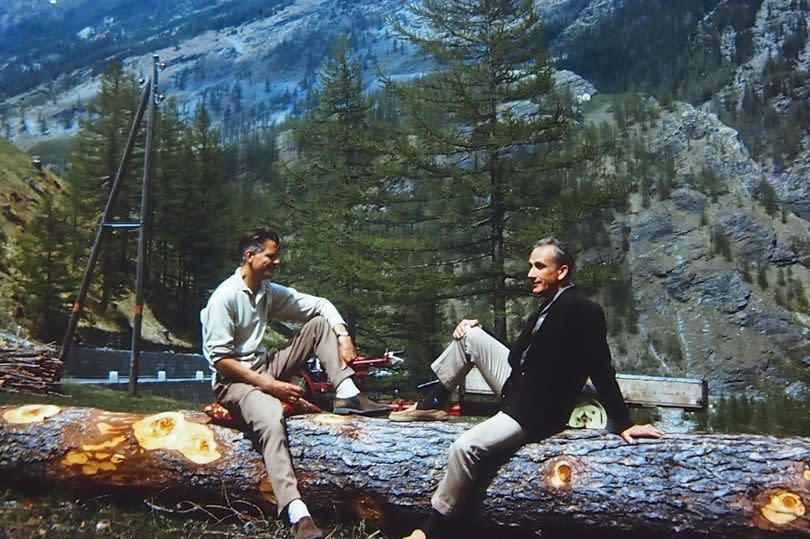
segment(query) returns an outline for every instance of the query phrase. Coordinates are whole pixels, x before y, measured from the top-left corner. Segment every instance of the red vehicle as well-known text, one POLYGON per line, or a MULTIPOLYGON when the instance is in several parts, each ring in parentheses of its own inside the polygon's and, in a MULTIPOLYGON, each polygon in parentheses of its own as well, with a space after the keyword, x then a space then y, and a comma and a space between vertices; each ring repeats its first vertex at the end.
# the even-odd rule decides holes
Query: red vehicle
MULTIPOLYGON (((307 360, 306 366, 301 373, 305 386, 305 393, 304 398, 320 406, 327 403, 331 404, 331 397, 334 389, 320 363, 318 357, 313 357, 307 360)), ((392 351, 386 350, 382 355, 373 357, 358 356, 351 365, 355 373, 354 377, 358 387, 363 388, 366 380, 372 374, 368 371, 375 369, 386 369, 395 367, 404 361, 398 354, 403 354, 403 350, 392 351)))

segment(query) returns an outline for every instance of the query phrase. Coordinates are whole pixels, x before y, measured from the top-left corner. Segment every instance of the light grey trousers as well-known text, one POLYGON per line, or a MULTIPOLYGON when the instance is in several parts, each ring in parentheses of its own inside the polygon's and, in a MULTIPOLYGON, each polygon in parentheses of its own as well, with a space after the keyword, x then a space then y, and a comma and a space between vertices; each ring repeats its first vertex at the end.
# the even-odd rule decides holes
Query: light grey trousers
MULTIPOLYGON (((455 510, 462 510, 471 498, 482 495, 496 466, 526 442, 528 435, 514 419, 500 411, 492 417, 476 425, 461 435, 450 447, 446 472, 431 499, 432 505, 440 514, 452 516, 455 510)), ((473 366, 477 366, 482 376, 498 397, 512 370, 508 362, 509 349, 479 327, 471 327, 462 339, 454 340, 430 366, 443 385, 452 390, 458 386, 473 366)))
MULTIPOLYGON (((257 438, 280 514, 292 500, 301 499, 289 449, 282 404, 278 399, 249 384, 236 382, 232 383, 217 383, 214 388, 215 395, 221 403, 241 416, 257 438)), ((337 338, 324 317, 317 316, 306 323, 298 333, 282 347, 268 354, 265 362, 255 370, 261 374, 277 380, 288 381, 300 372, 307 359, 316 354, 334 387, 353 375, 354 371, 343 363, 339 356, 337 338)))

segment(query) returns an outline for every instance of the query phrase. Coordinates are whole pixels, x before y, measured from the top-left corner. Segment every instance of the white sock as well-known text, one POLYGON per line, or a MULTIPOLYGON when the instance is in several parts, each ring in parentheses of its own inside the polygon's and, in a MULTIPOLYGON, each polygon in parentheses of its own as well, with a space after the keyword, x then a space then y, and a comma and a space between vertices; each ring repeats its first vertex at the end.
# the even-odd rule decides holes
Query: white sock
POLYGON ((356 396, 360 393, 359 389, 357 388, 352 378, 346 378, 339 384, 336 390, 335 398, 346 399, 356 396))
POLYGON ((311 516, 305 503, 300 499, 295 499, 288 505, 287 510, 289 520, 291 524, 295 524, 304 517, 311 516))

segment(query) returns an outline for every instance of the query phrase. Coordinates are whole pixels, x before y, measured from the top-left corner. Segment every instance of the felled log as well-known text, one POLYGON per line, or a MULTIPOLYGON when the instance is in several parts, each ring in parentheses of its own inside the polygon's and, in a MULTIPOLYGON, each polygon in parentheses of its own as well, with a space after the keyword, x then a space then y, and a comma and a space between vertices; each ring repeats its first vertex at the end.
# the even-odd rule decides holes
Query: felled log
MULTIPOLYGON (((706 534, 712 537, 748 537, 810 534, 810 439, 755 436, 675 435, 627 446, 618 436, 588 430, 569 431, 521 449, 501 470, 490 487, 481 516, 482 525, 495 525, 533 532, 546 529, 599 530, 654 536, 681 534, 706 534)), ((162 499, 204 501, 219 499, 224 491, 230 500, 240 499, 266 506, 274 501, 259 454, 239 431, 205 424, 206 416, 192 412, 145 415, 114 413, 84 408, 0 408, 0 479, 15 484, 71 485, 98 493, 121 489, 143 497, 160 493, 162 499)), ((395 423, 380 419, 314 414, 288 420, 290 443, 303 495, 310 506, 369 519, 386 529, 418 522, 429 508, 429 497, 444 472, 448 446, 468 425, 441 423, 395 423)))
POLYGON ((54 348, 46 346, 22 346, 7 344, 0 344, 0 391, 13 392, 23 392, 41 394, 62 394, 59 384, 63 370, 63 364, 58 358, 58 353, 54 348))

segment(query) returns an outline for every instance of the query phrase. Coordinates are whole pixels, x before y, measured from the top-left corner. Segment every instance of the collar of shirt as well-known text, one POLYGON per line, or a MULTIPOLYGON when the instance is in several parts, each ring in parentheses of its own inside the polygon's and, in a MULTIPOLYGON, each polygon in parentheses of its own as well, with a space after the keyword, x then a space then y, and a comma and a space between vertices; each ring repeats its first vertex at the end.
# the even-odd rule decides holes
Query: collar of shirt
POLYGON ((265 294, 266 294, 270 281, 263 280, 259 290, 255 294, 246 283, 241 272, 242 267, 237 267, 234 275, 239 284, 239 289, 253 297, 255 303, 258 303, 265 294))
POLYGON ((573 284, 569 284, 559 289, 554 296, 542 309, 535 325, 533 329, 533 333, 539 329, 543 322, 551 306, 563 292, 572 287, 573 287, 573 284))

